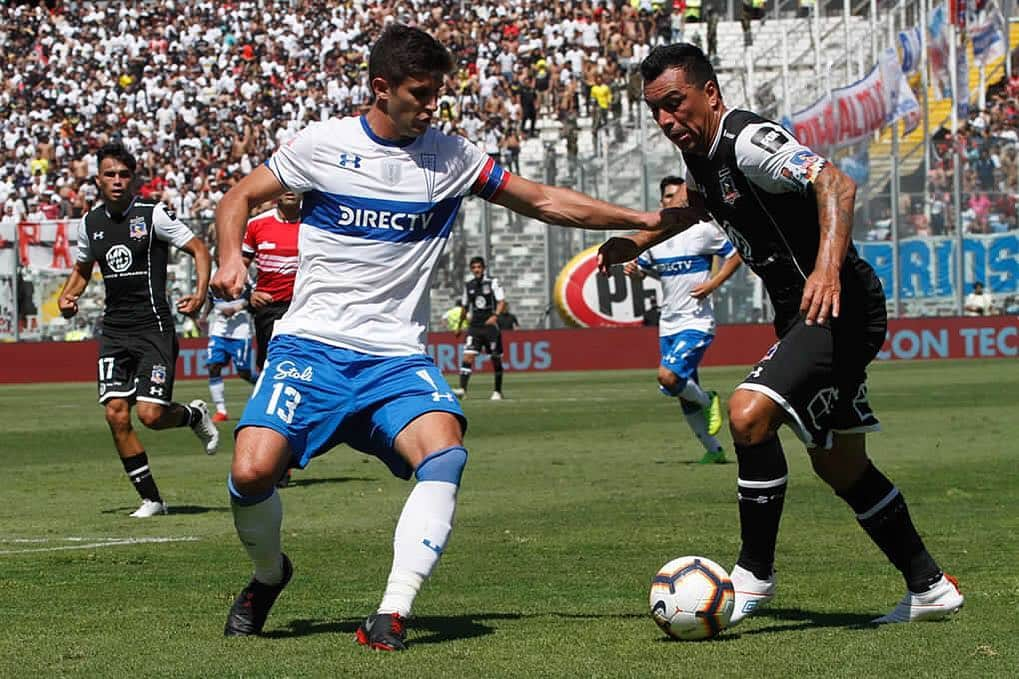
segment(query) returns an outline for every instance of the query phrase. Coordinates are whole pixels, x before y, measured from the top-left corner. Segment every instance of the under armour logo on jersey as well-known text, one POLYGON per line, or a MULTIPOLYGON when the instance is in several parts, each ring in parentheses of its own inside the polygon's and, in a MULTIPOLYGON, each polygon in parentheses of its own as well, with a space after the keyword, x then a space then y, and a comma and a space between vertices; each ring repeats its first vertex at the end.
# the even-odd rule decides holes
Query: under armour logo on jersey
POLYGON ((152 386, 149 390, 150 395, 157 396, 164 396, 164 388, 152 386))
POLYGON ((96 240, 103 240, 104 238, 104 231, 98 231, 93 234, 93 239, 96 240))
POLYGON ((759 378, 763 371, 763 366, 757 366, 748 374, 748 379, 754 379, 759 378))
POLYGON ((360 169, 362 159, 359 155, 344 153, 340 153, 339 166, 346 168, 349 166, 356 169, 360 169))

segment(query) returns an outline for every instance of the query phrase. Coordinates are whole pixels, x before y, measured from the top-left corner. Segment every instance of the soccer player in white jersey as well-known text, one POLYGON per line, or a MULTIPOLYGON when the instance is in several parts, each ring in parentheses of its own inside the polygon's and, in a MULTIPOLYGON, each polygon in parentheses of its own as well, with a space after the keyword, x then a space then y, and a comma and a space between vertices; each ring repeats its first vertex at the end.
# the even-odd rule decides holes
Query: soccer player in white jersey
POLYGON ((223 422, 229 419, 225 396, 225 385, 222 373, 223 368, 232 362, 233 366, 239 377, 250 383, 255 382, 252 376, 251 327, 251 315, 248 310, 250 292, 235 300, 225 300, 210 294, 208 317, 208 331, 209 339, 207 347, 206 364, 209 376, 209 390, 217 412, 211 417, 214 422, 223 422))
MULTIPOLYGON (((719 287, 739 268, 741 261, 734 248, 714 222, 706 220, 648 249, 637 259, 625 264, 625 272, 630 275, 651 275, 659 278, 663 291, 659 327, 661 360, 658 370, 658 380, 662 393, 678 399, 688 425, 705 448, 701 464, 725 463, 724 451, 716 436, 723 423, 718 393, 701 389, 696 369, 714 338, 715 322, 710 294, 719 287), (715 255, 725 259, 715 274, 710 274, 715 255)), ((660 181, 661 208, 686 206, 686 189, 683 178, 668 176, 660 181)))
POLYGON ((444 77, 453 61, 444 46, 421 30, 397 24, 387 27, 370 52, 369 79, 375 100, 365 115, 310 124, 228 192, 218 207, 216 221, 220 258, 212 289, 227 300, 241 295, 246 279, 240 244, 246 219, 252 207, 290 190, 304 195, 299 240, 300 259, 291 308, 275 326, 265 368, 237 428, 235 453, 228 483, 236 530, 254 565, 254 577, 236 599, 227 617, 226 636, 260 634, 269 610, 293 574, 292 562, 281 552, 281 502, 273 484, 289 466, 305 467, 310 459, 341 443, 381 458, 396 476, 418 480, 396 525, 392 567, 380 606, 358 629, 357 642, 378 650, 404 650, 405 624, 420 587, 432 571, 449 540, 459 485, 468 454, 462 442, 466 423, 462 409, 425 349, 429 290, 435 264, 444 247, 462 199, 473 194, 535 219, 572 227, 656 229, 662 224, 660 213, 631 211, 564 188, 542 185, 511 175, 465 138, 444 135, 431 127, 444 77))

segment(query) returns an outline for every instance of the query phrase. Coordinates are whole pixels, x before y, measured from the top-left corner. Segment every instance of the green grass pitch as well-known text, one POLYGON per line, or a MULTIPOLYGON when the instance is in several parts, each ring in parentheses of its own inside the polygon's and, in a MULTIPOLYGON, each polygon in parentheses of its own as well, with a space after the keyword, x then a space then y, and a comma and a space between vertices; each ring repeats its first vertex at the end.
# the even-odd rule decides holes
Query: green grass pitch
MULTIPOLYGON (((465 408, 472 424, 466 441, 470 452, 453 539, 436 573, 418 599, 406 654, 369 653, 352 641, 356 624, 378 603, 390 563, 392 530, 410 485, 392 478, 381 463, 342 446, 314 462, 284 492, 284 547, 295 563, 295 577, 268 619, 265 638, 223 639, 222 629, 228 605, 251 571, 234 533, 225 487, 232 446, 227 426, 220 454, 207 458, 189 431, 139 432, 172 515, 143 521, 126 517, 139 503, 118 462, 91 385, 0 386, 0 677, 568 676, 835 677, 1019 677, 1019 546, 1019 365, 1012 361, 882 363, 871 370, 871 399, 886 431, 869 439, 876 463, 901 489, 932 554, 959 579, 967 599, 963 612, 948 622, 874 628, 865 623, 893 606, 905 591, 900 577, 855 524, 851 512, 811 472, 802 445, 783 433, 791 475, 778 551, 779 594, 767 609, 711 642, 667 642, 647 614, 650 576, 666 561, 685 554, 705 555, 730 568, 738 550, 734 465, 696 466, 700 452, 675 403, 658 394, 652 371, 507 376, 504 402, 489 402, 491 375, 476 375, 465 408)), ((706 369, 702 381, 727 397, 745 369, 706 369)), ((234 417, 244 408, 245 384, 230 379, 226 387, 234 417)), ((178 383, 177 400, 208 396, 204 382, 178 383)))

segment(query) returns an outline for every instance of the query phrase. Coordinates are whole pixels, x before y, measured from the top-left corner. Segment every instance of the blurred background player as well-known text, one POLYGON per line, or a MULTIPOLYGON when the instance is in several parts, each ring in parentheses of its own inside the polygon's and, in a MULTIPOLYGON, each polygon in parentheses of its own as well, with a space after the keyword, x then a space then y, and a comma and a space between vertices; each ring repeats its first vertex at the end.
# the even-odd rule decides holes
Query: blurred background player
MULTIPOLYGON (((651 275, 660 279, 663 292, 658 322, 659 328, 661 362, 658 369, 658 380, 662 393, 678 398, 687 423, 705 448, 701 463, 724 463, 725 459, 723 447, 715 436, 721 428, 722 420, 719 395, 713 391, 704 391, 699 384, 697 367, 714 338, 715 322, 710 294, 724 283, 741 265, 741 259, 718 226, 711 221, 704 221, 648 249, 638 259, 625 264, 625 272, 630 275, 651 275), (711 271, 715 255, 724 260, 714 276, 711 271)), ((660 181, 661 208, 682 207, 688 203, 684 179, 669 175, 660 181)))
POLYGON ((254 321, 256 342, 256 373, 260 373, 267 355, 268 345, 273 333, 275 321, 283 317, 289 308, 292 299, 298 264, 298 242, 301 214, 301 195, 287 190, 276 202, 275 208, 256 215, 248 221, 242 246, 243 262, 247 267, 254 261, 256 272, 256 280, 249 302, 254 321))
POLYGON ((138 418, 147 428, 157 430, 189 425, 199 438, 207 455, 216 453, 219 435, 203 401, 195 400, 188 405, 172 402, 178 344, 166 291, 167 267, 171 244, 194 257, 197 275, 196 292, 179 298, 176 311, 189 316, 202 308, 209 280, 210 258, 206 246, 170 210, 159 203, 134 198, 135 158, 120 143, 110 143, 99 149, 97 182, 103 203, 86 214, 79 226, 76 262, 59 296, 58 306, 65 319, 78 313, 78 300, 90 281, 94 265, 99 262, 106 293, 98 360, 99 403, 105 405, 105 415, 124 468, 143 502, 131 517, 144 518, 168 512, 150 469, 147 455, 131 423, 131 407, 136 404, 138 418))
POLYGON ((232 362, 238 376, 250 384, 254 383, 252 372, 252 357, 251 316, 248 310, 250 288, 240 299, 230 301, 221 299, 211 293, 208 315, 208 341, 206 363, 209 375, 209 389, 216 411, 212 418, 216 422, 228 421, 229 417, 225 397, 225 385, 221 370, 228 364, 232 362))
MULTIPOLYGON (((483 351, 488 353, 492 361, 494 373, 494 388, 490 400, 502 400, 503 365, 501 360, 503 351, 501 333, 498 318, 507 308, 504 292, 497 279, 486 276, 486 266, 483 257, 477 256, 470 259, 469 266, 473 277, 466 282, 460 304, 460 321, 456 327, 463 327, 463 320, 469 316, 458 387, 453 389, 453 393, 461 398, 465 396, 477 354, 483 351)), ((462 331, 458 330, 455 335, 459 337, 462 331)))

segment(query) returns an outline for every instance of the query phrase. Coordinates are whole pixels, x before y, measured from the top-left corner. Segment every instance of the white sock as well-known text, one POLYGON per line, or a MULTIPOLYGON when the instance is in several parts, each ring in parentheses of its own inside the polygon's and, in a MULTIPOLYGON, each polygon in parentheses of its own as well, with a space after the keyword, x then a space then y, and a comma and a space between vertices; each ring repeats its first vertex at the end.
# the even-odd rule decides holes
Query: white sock
POLYGON ((406 502, 395 530, 393 563, 383 598, 377 613, 398 613, 405 618, 410 615, 413 602, 425 579, 430 575, 447 543, 451 531, 456 505, 457 485, 443 481, 419 481, 406 502))
POLYGON ((215 378, 209 377, 209 388, 212 400, 214 402, 217 412, 226 413, 225 396, 225 388, 224 381, 222 377, 215 378))
POLYGON ((684 416, 688 424, 693 432, 700 441, 707 452, 717 452, 723 448, 717 438, 708 434, 705 419, 702 413, 698 412, 693 413, 685 413, 684 416))
POLYGON ((254 565, 254 575, 257 580, 265 584, 278 584, 283 578, 281 543, 282 506, 279 494, 275 491, 266 500, 252 505, 242 505, 235 501, 231 503, 236 531, 254 565))
POLYGON ((703 389, 692 379, 688 379, 684 387, 678 395, 684 400, 695 403, 703 408, 710 406, 711 399, 703 389))

